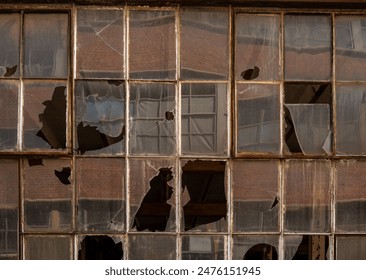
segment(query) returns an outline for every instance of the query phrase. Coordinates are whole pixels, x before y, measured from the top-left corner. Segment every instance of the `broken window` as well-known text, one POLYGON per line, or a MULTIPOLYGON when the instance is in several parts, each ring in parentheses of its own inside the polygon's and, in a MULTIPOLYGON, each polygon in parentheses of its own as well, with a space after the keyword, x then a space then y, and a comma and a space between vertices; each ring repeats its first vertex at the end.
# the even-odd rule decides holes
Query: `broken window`
POLYGON ((77 14, 77 76, 83 78, 123 78, 124 52, 124 21, 123 10, 88 10, 78 9, 77 14))
POLYGON ((181 10, 181 61, 181 77, 185 80, 191 79, 198 80, 206 79, 215 80, 227 80, 229 73, 229 16, 227 8, 210 9, 204 8, 190 8, 182 7, 181 10))
POLYGON ((176 134, 176 109, 175 84, 149 83, 136 83, 130 85, 130 146, 131 153, 136 154, 152 154, 167 155, 175 153, 176 142, 175 132, 176 134))
POLYGON ((182 126, 181 130, 182 136, 182 154, 210 154, 225 155, 227 152, 227 121, 228 117, 227 106, 227 84, 195 83, 186 83, 182 85, 182 101, 181 110, 182 126))
POLYGON ((332 42, 331 17, 327 15, 285 15, 285 28, 284 32, 285 42, 285 55, 284 59, 285 63, 284 67, 286 80, 307 81, 313 81, 330 80, 331 74, 331 52, 332 42))
POLYGON ((125 167, 124 159, 114 158, 76 158, 76 178, 78 194, 77 196, 78 206, 78 229, 84 231, 121 231, 125 230, 125 201, 124 178, 125 167))
POLYGON ((72 242, 70 236, 37 236, 27 235, 24 240, 25 246, 25 259, 28 260, 72 260, 72 242))
POLYGON ((279 236, 275 235, 261 235, 256 236, 252 235, 253 236, 233 236, 233 260, 277 260, 279 252, 279 236))
POLYGON ((166 10, 162 11, 154 10, 133 10, 129 12, 130 18, 129 28, 130 28, 129 44, 130 60, 129 62, 130 78, 137 79, 175 79, 176 67, 176 49, 175 26, 175 12, 166 10))
POLYGON ((302 236, 285 236, 284 238, 285 256, 285 260, 325 260, 329 259, 329 237, 322 235, 304 235, 302 236))
POLYGON ((336 161, 336 180, 335 195, 336 199, 335 204, 336 218, 335 223, 337 232, 366 232, 366 173, 365 175, 366 162, 362 161, 354 161, 348 160, 346 161, 336 161))
POLYGON ((203 161, 198 160, 194 161, 182 162, 182 181, 181 185, 183 189, 181 195, 181 204, 183 208, 183 213, 182 227, 186 231, 190 230, 203 231, 227 231, 227 210, 226 187, 225 166, 225 162, 215 161, 203 161))
POLYGON ((200 236, 194 235, 192 236, 182 236, 182 260, 225 260, 225 236, 200 236))
POLYGON ((232 164, 232 179, 234 230, 245 232, 267 232, 279 230, 279 212, 281 203, 279 193, 279 161, 274 161, 256 160, 254 161, 234 161, 232 164))
POLYGON ((124 152, 125 134, 125 87, 123 82, 117 81, 77 81, 75 92, 76 98, 76 131, 75 135, 76 146, 76 150, 78 154, 98 155, 103 154, 121 154, 124 152))
POLYGON ((123 259, 123 246, 121 238, 113 236, 99 235, 88 235, 83 237, 83 239, 79 241, 78 256, 78 260, 119 260, 123 259))
POLYGON ((128 249, 129 253, 128 255, 128 259, 133 260, 176 260, 176 251, 177 247, 176 240, 176 236, 164 235, 145 235, 147 234, 140 235, 131 234, 129 237, 128 249))
POLYGON ((130 219, 131 223, 130 228, 134 231, 174 231, 176 218, 175 216, 176 202, 176 181, 175 160, 164 160, 160 159, 152 160, 140 160, 136 159, 130 161, 130 212, 131 214, 130 219))
POLYGON ((365 251, 366 243, 366 237, 364 236, 336 236, 336 250, 335 254, 337 260, 365 260, 366 258, 366 249, 365 251))
POLYGON ((11 160, 1 159, 0 162, 0 259, 18 259, 18 224, 19 196, 18 167, 18 160, 11 160))
POLYGON ((237 84, 237 152, 262 152, 279 154, 280 149, 280 131, 279 88, 277 85, 241 84, 237 84))
POLYGON ((18 112, 18 92, 19 88, 18 83, 1 81, 0 88, 0 112, 2 112, 0 128, 0 149, 17 149, 17 140, 18 112))
POLYGON ((279 80, 279 33, 280 17, 276 15, 236 14, 235 39, 235 50, 236 54, 235 65, 235 73, 236 80, 279 80), (258 73, 254 73, 253 69, 258 69, 258 73))
POLYGON ((284 185, 285 189, 284 196, 285 205, 284 224, 284 230, 294 232, 330 232, 330 172, 331 162, 323 160, 289 160, 285 162, 284 176, 285 178, 284 185))
POLYGON ((314 154, 321 155, 328 155, 332 154, 331 110, 332 106, 331 84, 327 83, 320 84, 304 83, 285 83, 285 135, 285 153, 301 153, 305 155, 310 155, 314 154))
POLYGON ((70 230, 72 223, 72 207, 73 189, 70 160, 66 159, 45 159, 35 162, 31 159, 24 162, 24 227, 26 231, 45 231, 49 232, 56 231, 63 231, 70 230))

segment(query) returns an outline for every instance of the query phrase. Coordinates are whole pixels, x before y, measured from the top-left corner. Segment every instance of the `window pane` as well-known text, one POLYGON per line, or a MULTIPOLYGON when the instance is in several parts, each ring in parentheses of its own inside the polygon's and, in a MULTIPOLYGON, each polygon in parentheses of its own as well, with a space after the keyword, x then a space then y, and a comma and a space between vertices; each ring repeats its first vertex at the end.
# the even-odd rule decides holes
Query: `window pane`
POLYGON ((194 235, 196 236, 182 236, 182 260, 225 260, 225 236, 200 236, 194 235))
POLYGON ((214 84, 192 83, 182 85, 181 118, 182 116, 182 127, 181 131, 182 135, 182 154, 208 154, 225 155, 227 151, 227 84, 214 84))
POLYGON ((233 259, 236 260, 277 260, 279 252, 279 236, 273 235, 264 235, 260 236, 233 236, 233 259))
POLYGON ((82 241, 80 237, 79 241, 78 260, 119 260, 123 259, 123 247, 122 238, 117 236, 97 235, 89 235, 85 236, 82 236, 82 241))
POLYGON ((336 237, 336 259, 339 260, 366 260, 366 249, 365 251, 366 243, 366 237, 364 236, 338 236, 340 237, 336 237))
POLYGON ((0 39, 1 37, 0 46, 0 77, 10 78, 19 77, 19 52, 20 30, 20 14, 0 14, 0 39))
POLYGON ((25 236, 25 259, 28 260, 72 260, 71 254, 71 250, 72 246, 70 238, 65 236, 25 236))
POLYGON ((298 15, 285 15, 285 78, 288 80, 330 80, 331 72, 331 40, 332 36, 331 25, 331 19, 329 16, 313 15, 309 16, 309 15, 302 16, 298 15))
POLYGON ((235 76, 237 80, 279 80, 279 24, 280 20, 279 16, 275 15, 238 14, 236 17, 235 36, 236 43, 235 50, 236 54, 235 69, 235 76), (254 67, 258 68, 259 73, 253 73, 254 67))
POLYGON ((176 236, 158 235, 147 235, 129 235, 129 259, 134 260, 176 260, 176 236))
POLYGON ((279 176, 278 161, 260 161, 234 161, 232 164, 232 183, 234 203, 233 205, 234 219, 234 230, 246 232, 266 232, 279 230, 279 217, 280 201, 278 185, 279 176))
POLYGON ((76 143, 78 154, 96 155, 105 154, 120 154, 124 152, 125 138, 125 87, 124 83, 117 81, 77 81, 75 92, 76 106, 76 143))
POLYGON ((130 78, 139 79, 175 79, 176 67, 175 13, 172 11, 148 11, 136 10, 130 12, 130 40, 129 44, 130 56, 130 78))
POLYGON ((90 158, 76 158, 76 178, 78 193, 78 224, 79 230, 108 231, 123 231, 125 228, 125 204, 124 181, 124 159, 90 158))
POLYGON ((130 91, 130 149, 132 154, 153 154, 166 155, 175 153, 176 138, 175 135, 175 121, 176 115, 175 102, 175 85, 171 84, 151 83, 145 84, 131 84, 130 91))
POLYGON ((330 161, 293 160, 285 161, 285 209, 286 209, 284 222, 285 230, 295 232, 329 232, 330 228, 330 161))
POLYGON ((123 78, 124 52, 124 22, 123 11, 119 10, 78 10, 77 15, 77 73, 78 77, 89 78, 123 78))
POLYGON ((27 231, 45 231, 50 232, 70 229, 72 225, 72 203, 73 191, 71 175, 71 165, 70 160, 56 159, 41 159, 36 163, 30 159, 28 162, 24 162, 25 166, 24 173, 24 226, 27 231))
POLYGON ((67 77, 68 73, 68 42, 69 38, 68 31, 68 14, 26 14, 24 17, 24 51, 25 55, 24 60, 24 75, 27 77, 56 77, 60 78, 67 77))
POLYGON ((226 80, 228 77, 229 56, 228 52, 229 40, 229 18, 228 9, 186 8, 182 8, 181 17, 181 77, 184 79, 197 79, 226 80))
POLYGON ((279 98, 279 87, 270 85, 257 85, 237 84, 237 106, 238 110, 237 133, 237 148, 238 152, 265 152, 278 154, 280 149, 280 121, 279 98))
POLYGON ((1 114, 0 133, 0 149, 17 149, 17 136, 18 114, 18 83, 8 83, 3 81, 0 85, 0 110, 1 114))
POLYGON ((284 255, 285 260, 325 260, 329 259, 329 236, 313 235, 308 235, 298 236, 284 236, 285 253, 284 251, 285 257, 284 255))

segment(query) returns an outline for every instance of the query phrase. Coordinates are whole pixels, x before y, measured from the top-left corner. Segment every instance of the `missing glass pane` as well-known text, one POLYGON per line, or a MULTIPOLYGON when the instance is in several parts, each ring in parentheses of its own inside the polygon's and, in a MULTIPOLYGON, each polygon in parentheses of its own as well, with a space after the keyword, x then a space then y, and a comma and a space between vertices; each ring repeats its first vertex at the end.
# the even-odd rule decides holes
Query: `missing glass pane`
POLYGON ((252 236, 234 236, 233 239, 234 242, 233 247, 233 259, 236 260, 277 260, 279 252, 279 237, 276 235, 268 235, 256 236, 250 235, 252 236))
POLYGON ((329 245, 329 237, 320 235, 305 235, 301 236, 285 236, 284 240, 285 244, 285 260, 325 260, 329 259, 328 255, 329 245))
POLYGON ((119 260, 123 259, 123 246, 122 242, 120 238, 103 235, 88 235, 84 237, 79 245, 78 258, 80 260, 119 260))

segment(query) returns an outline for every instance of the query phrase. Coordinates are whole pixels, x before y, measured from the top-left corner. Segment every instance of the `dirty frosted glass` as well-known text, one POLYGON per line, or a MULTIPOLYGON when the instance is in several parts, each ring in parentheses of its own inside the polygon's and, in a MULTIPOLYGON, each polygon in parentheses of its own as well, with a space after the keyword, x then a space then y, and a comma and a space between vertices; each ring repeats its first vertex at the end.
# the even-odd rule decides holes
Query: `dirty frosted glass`
POLYGON ((293 160, 285 161, 285 190, 284 194, 285 204, 284 226, 286 231, 293 232, 329 232, 330 228, 330 161, 293 160))
POLYGON ((176 67, 176 49, 175 26, 175 11, 154 11, 130 10, 129 35, 129 50, 130 54, 129 63, 130 78, 137 79, 175 79, 176 67))
POLYGON ((19 199, 19 191, 18 168, 18 160, 8 160, 2 159, 0 162, 0 260, 12 257, 18 258, 18 221, 19 199))
POLYGON ((285 20, 285 80, 329 80, 331 75, 331 39, 332 35, 331 26, 331 16, 315 15, 307 15, 303 16, 299 15, 286 15, 285 20))
POLYGON ((236 80, 279 80, 279 29, 280 17, 276 15, 265 15, 243 14, 237 14, 235 24, 235 74, 236 80), (259 68, 256 74, 255 70, 255 67, 259 68))
POLYGON ((366 175, 365 171, 366 167, 366 162, 362 161, 340 161, 336 163, 336 184, 335 193, 336 200, 335 204, 336 216, 336 231, 341 232, 366 232, 366 175))
POLYGON ((181 111, 182 126, 181 129, 182 153, 185 154, 225 155, 227 152, 227 120, 228 116, 227 107, 227 84, 196 83, 182 84, 181 111))
POLYGON ((66 83, 46 82, 30 82, 24 84, 24 100, 23 113, 24 117, 23 130, 23 148, 28 149, 36 148, 43 149, 66 149, 66 141, 67 129, 66 125, 67 121, 67 92, 66 83))
POLYGON ((201 236, 195 235, 193 236, 182 236, 182 260, 225 260, 225 236, 201 236))
POLYGON ((72 225, 72 208, 73 188, 71 172, 71 162, 67 159, 41 159, 35 162, 31 160, 24 161, 24 227, 26 231, 45 231, 49 232, 56 231, 63 231, 70 230, 72 225))
POLYGON ((76 123, 75 140, 77 152, 82 155, 119 154, 124 153, 125 137, 125 86, 123 82, 115 81, 78 81, 76 84, 75 94, 76 106, 76 115, 75 119, 76 123))
POLYGON ((325 260, 329 259, 329 237, 320 235, 302 235, 298 236, 284 236, 284 260, 325 260))
POLYGON ((214 80, 225 80, 228 78, 229 68, 229 16, 228 9, 186 8, 181 8, 181 43, 181 78, 186 80, 190 79, 203 80, 207 79, 214 80))
POLYGON ((278 169, 279 161, 263 161, 257 160, 255 161, 234 161, 232 164, 232 188, 234 201, 233 202, 234 231, 249 232, 266 232, 279 230, 279 217, 280 201, 278 183, 279 171, 278 169))
POLYGON ((24 73, 25 77, 37 77, 44 78, 48 77, 63 78, 67 77, 68 73, 68 42, 69 38, 68 29, 68 14, 25 14, 24 19, 24 73))
POLYGON ((176 227, 175 224, 176 219, 175 215, 176 207, 176 174, 175 160, 171 159, 140 160, 136 159, 130 161, 130 183, 129 187, 130 193, 130 229, 133 231, 174 231, 176 227))
POLYGON ((336 103, 336 112, 337 110, 336 119, 336 148, 337 154, 348 155, 346 154, 359 155, 366 154, 366 94, 365 87, 361 85, 354 85, 352 86, 337 86, 336 103))
POLYGON ((64 236, 25 236, 25 259, 28 260, 71 260, 72 258, 71 254, 72 250, 72 245, 70 237, 64 236))
POLYGON ((338 260, 366 260, 366 249, 365 251, 366 243, 366 237, 364 236, 337 236, 336 239, 336 247, 335 258, 338 260))
POLYGON ((124 181, 124 159, 110 158, 76 158, 76 178, 78 197, 78 228, 83 231, 87 230, 96 231, 123 231, 125 228, 125 204, 124 181))
POLYGON ((2 115, 1 117, 0 130, 0 149, 17 149, 17 136, 18 114, 18 83, 8 83, 3 81, 0 85, 0 111, 2 115))
POLYGON ((77 15, 77 73, 78 77, 87 78, 123 78, 124 52, 124 18, 122 10, 78 10, 77 15))
POLYGON ((152 154, 167 155, 175 153, 176 141, 175 133, 176 121, 176 108, 175 85, 171 84, 150 83, 144 84, 131 84, 130 87, 130 134, 130 150, 132 154, 152 154))
POLYGON ((176 237, 167 235, 148 235, 144 234, 142 235, 129 235, 128 254, 128 259, 133 260, 176 260, 176 237))
POLYGON ((255 236, 233 236, 233 260, 277 260, 279 252, 279 236, 275 235, 269 235, 255 236))
POLYGON ((9 78, 19 77, 19 58, 20 24, 20 14, 0 14, 0 39, 1 37, 0 46, 0 77, 9 78))
POLYGON ((124 254, 123 249, 123 241, 122 237, 117 236, 97 235, 88 235, 84 236, 79 236, 78 251, 78 260, 119 260, 123 259, 124 254))
POLYGON ((336 35, 336 79, 343 81, 360 81, 365 80, 366 70, 366 22, 366 16, 336 16, 335 21, 336 35))
POLYGON ((237 84, 237 108, 238 112, 237 129, 237 152, 265 152, 278 154, 280 149, 280 121, 279 98, 279 87, 271 85, 257 85, 237 84))

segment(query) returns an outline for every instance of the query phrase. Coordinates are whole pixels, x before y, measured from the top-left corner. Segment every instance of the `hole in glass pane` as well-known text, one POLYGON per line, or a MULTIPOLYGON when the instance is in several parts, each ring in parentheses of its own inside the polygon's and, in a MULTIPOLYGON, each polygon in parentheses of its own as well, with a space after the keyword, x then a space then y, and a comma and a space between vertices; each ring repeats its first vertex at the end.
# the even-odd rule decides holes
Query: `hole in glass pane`
POLYGON ((119 239, 104 235, 97 236, 85 236, 81 242, 78 254, 78 259, 81 260, 120 260, 123 258, 123 254, 122 241, 119 239))

